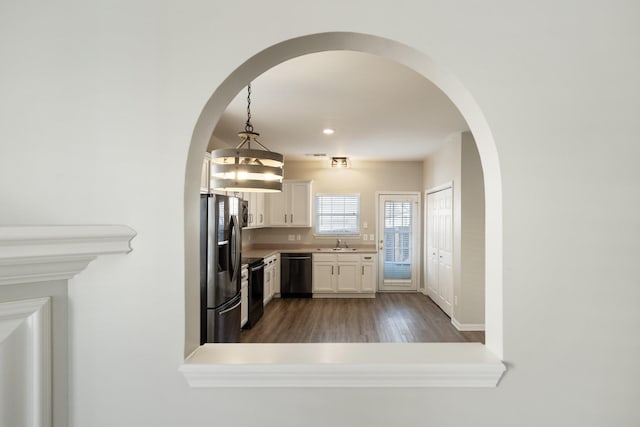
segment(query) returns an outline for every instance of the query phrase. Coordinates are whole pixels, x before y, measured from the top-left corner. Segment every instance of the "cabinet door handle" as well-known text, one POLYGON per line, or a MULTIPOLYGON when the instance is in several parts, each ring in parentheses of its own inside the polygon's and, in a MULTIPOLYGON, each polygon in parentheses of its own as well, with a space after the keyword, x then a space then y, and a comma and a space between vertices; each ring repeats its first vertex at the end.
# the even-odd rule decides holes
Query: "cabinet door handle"
POLYGON ((284 219, 285 225, 287 222, 287 216, 288 215, 284 214, 284 219))
POLYGON ((332 266, 332 273, 330 274, 334 275, 334 266, 332 266))
POLYGON ((263 221, 263 215, 261 212, 260 217, 260 223, 264 222, 263 221))
POLYGON ((364 266, 362 266, 361 269, 361 275, 364 275, 364 266))
POLYGON ((290 223, 293 223, 293 214, 291 214, 290 217, 290 223))
POLYGON ((340 275, 341 268, 342 267, 338 266, 338 275, 340 275))

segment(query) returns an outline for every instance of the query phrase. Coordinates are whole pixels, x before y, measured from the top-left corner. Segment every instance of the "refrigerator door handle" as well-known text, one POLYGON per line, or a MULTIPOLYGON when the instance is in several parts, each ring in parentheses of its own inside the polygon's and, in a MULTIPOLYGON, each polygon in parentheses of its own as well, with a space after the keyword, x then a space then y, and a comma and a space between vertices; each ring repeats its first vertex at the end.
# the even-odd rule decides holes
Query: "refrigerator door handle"
POLYGON ((219 316, 221 316, 231 311, 232 311, 241 305, 241 301, 238 302, 238 303, 233 306, 218 313, 219 316))
POLYGON ((235 240, 234 244, 229 244, 229 251, 235 251, 235 253, 230 253, 229 259, 232 264, 231 269, 233 273, 231 279, 232 283, 236 281, 239 273, 240 273, 241 251, 241 243, 240 224, 236 215, 231 215, 230 220, 230 225, 233 231, 231 232, 234 234, 233 239, 235 240))

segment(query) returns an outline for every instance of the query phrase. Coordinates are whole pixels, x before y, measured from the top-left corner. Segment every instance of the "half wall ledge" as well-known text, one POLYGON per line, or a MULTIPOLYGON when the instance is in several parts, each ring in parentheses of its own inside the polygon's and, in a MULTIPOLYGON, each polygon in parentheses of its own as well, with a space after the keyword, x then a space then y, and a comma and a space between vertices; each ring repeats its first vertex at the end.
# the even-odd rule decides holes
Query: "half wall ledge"
POLYGON ((179 368, 190 386, 196 388, 244 387, 496 387, 506 369, 504 364, 481 343, 309 343, 305 344, 205 344, 194 351, 179 368))
POLYGON ((68 280, 84 269, 97 256, 109 254, 126 254, 132 250, 130 244, 136 233, 132 228, 122 225, 70 225, 66 226, 0 226, 0 285, 43 282, 57 280, 68 280))

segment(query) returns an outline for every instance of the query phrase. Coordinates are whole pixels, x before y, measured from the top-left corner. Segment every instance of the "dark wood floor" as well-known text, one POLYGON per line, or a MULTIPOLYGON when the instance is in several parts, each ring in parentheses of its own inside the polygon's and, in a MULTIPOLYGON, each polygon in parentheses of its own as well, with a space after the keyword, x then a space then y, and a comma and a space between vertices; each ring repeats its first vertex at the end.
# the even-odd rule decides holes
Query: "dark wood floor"
POLYGON ((324 342, 484 342, 484 332, 460 332, 451 324, 450 320, 430 298, 418 293, 378 293, 375 299, 334 298, 330 299, 274 299, 266 307, 262 318, 252 329, 241 331, 241 343, 301 343, 324 342))

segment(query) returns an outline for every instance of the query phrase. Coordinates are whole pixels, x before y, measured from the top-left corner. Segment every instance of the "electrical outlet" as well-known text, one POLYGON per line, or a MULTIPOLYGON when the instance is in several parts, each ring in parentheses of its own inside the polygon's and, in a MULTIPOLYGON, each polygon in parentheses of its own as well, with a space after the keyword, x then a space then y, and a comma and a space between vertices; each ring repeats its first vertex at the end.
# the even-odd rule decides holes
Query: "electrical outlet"
POLYGON ((368 240, 368 235, 366 234, 363 235, 363 240, 366 241, 368 240))
POLYGON ((375 239, 374 234, 370 234, 369 236, 369 240, 374 241, 375 239))
POLYGON ((295 235, 293 234, 289 234, 288 236, 288 240, 291 241, 295 241, 295 235))
POLYGON ((368 222, 364 221, 366 222, 363 222, 363 229, 368 229, 368 222))

